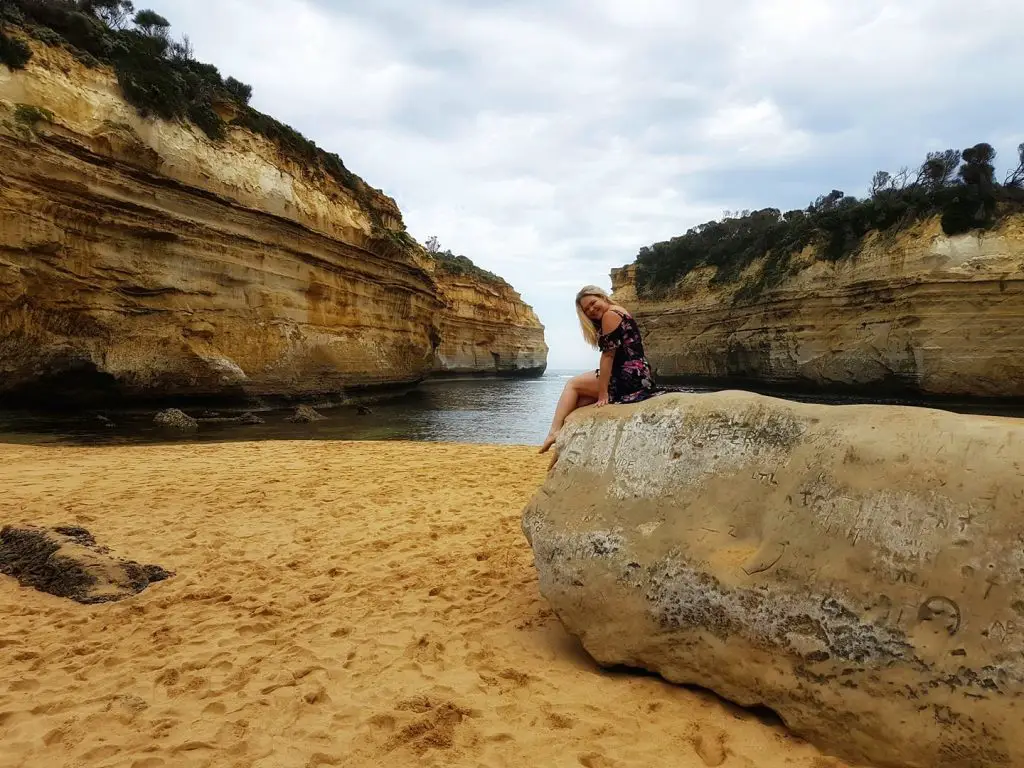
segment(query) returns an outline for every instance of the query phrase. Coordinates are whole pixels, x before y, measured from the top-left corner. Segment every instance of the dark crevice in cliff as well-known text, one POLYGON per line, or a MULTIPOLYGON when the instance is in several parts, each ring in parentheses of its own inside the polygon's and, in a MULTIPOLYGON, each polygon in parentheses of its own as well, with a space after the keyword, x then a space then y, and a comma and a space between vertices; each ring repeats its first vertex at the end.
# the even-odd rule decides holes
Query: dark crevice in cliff
POLYGON ((274 393, 250 391, 240 384, 226 385, 215 391, 176 391, 172 385, 165 388, 155 387, 141 391, 98 369, 92 362, 80 359, 51 362, 52 370, 20 386, 0 393, 0 408, 43 414, 80 413, 98 409, 110 414, 171 407, 186 409, 215 409, 229 412, 287 410, 303 403, 326 409, 361 403, 370 403, 414 395, 425 377, 391 381, 370 381, 342 386, 331 390, 296 393, 274 393))
MULTIPOLYGON (((178 288, 165 286, 156 287, 152 287, 137 285, 123 284, 116 287, 117 292, 124 295, 134 297, 149 297, 171 295, 190 295, 178 288)), ((210 292, 200 292, 196 291, 191 293, 198 295, 205 293, 205 295, 214 295, 210 292)))
POLYGON ((107 406, 124 400, 124 392, 114 376, 98 370, 94 363, 86 361, 67 361, 63 367, 44 374, 0 396, 0 402, 3 406, 58 411, 107 406))
POLYGON ((457 314, 453 314, 451 319, 446 322, 456 323, 460 326, 469 327, 482 332, 491 334, 505 332, 510 328, 519 330, 530 331, 537 330, 537 326, 525 322, 517 323, 513 319, 495 320, 484 320, 472 318, 468 318, 457 314))

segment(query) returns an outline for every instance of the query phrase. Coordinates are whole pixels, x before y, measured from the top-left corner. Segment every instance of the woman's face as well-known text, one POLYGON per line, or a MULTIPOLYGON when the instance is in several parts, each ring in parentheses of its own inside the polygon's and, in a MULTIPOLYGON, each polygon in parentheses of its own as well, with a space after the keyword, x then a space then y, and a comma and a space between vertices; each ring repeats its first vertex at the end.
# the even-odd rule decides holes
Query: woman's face
POLYGON ((590 295, 586 295, 580 299, 580 306, 586 316, 591 320, 595 322, 599 322, 610 305, 608 301, 600 296, 590 295))

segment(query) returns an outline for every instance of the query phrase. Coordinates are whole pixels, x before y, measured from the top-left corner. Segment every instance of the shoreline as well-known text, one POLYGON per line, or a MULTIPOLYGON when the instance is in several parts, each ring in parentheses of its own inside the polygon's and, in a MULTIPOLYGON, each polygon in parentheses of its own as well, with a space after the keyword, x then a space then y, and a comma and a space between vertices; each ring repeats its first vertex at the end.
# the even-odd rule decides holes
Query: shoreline
POLYGON ((79 413, 87 411, 104 411, 125 412, 171 408, 190 409, 215 409, 229 412, 262 411, 293 408, 303 404, 321 408, 338 408, 383 402, 407 397, 434 383, 485 380, 507 380, 538 379, 544 376, 546 366, 515 371, 435 371, 416 379, 357 384, 330 391, 282 393, 250 392, 240 387, 202 394, 190 393, 125 393, 112 384, 110 389, 102 390, 71 391, 71 398, 66 405, 50 405, 57 396, 44 386, 37 391, 25 388, 0 393, 0 410, 15 411, 34 411, 42 413, 79 413))
POLYGON ((117 556, 161 565, 177 574, 122 602, 87 607, 37 592, 0 577, 0 602, 8 619, 0 633, 0 736, 14 763, 55 765, 99 761, 112 765, 478 765, 569 764, 600 768, 661 763, 669 752, 682 767, 726 764, 750 768, 845 768, 786 731, 702 691, 669 684, 654 676, 599 668, 566 633, 539 593, 530 550, 520 529, 520 512, 545 475, 547 459, 530 447, 411 442, 277 441, 93 447, 0 445, 0 522, 83 525, 117 556))
MULTIPOLYGON (((229 414, 288 412, 303 404, 320 410, 340 412, 366 405, 371 406, 411 401, 435 388, 461 384, 502 382, 517 383, 526 380, 540 380, 581 372, 574 369, 549 369, 538 372, 513 373, 505 372, 435 372, 419 380, 352 387, 340 392, 287 395, 228 394, 201 396, 188 395, 123 398, 106 401, 86 402, 74 401, 60 407, 8 396, 0 397, 0 414, 13 414, 41 418, 79 418, 96 414, 153 414, 166 408, 177 408, 186 412, 217 411, 229 414)), ((834 405, 871 404, 931 408, 960 413, 1024 418, 1024 397, 1004 398, 926 393, 887 384, 871 385, 836 385, 820 387, 796 381, 753 380, 740 377, 712 377, 656 375, 656 383, 667 388, 700 394, 728 390, 738 390, 796 402, 810 402, 834 405)))

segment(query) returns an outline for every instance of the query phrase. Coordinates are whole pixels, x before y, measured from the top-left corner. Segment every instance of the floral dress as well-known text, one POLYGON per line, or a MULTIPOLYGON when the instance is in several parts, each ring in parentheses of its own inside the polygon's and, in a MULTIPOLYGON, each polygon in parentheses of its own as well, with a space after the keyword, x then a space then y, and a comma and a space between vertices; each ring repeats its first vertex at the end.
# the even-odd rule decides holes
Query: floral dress
POLYGON ((639 328, 631 315, 610 309, 622 318, 621 323, 611 332, 599 335, 598 346, 602 352, 614 351, 614 355, 608 389, 609 403, 632 403, 642 401, 660 392, 654 382, 653 373, 646 358, 639 328))

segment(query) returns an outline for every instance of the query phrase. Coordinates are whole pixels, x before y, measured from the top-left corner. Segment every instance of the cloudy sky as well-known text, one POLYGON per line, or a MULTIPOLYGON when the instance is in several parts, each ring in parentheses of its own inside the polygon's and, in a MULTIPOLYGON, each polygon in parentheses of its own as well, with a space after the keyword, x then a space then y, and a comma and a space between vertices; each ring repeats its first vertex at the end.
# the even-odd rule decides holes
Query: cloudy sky
POLYGON ((999 151, 1001 175, 1024 136, 1024 45, 1024 4, 1013 0, 856 0, 351 0, 139 0, 171 20, 173 36, 189 35, 197 57, 254 86, 253 106, 298 129, 326 149, 338 152, 349 168, 396 199, 411 233, 423 243, 429 236, 511 281, 546 324, 551 368, 590 368, 596 357, 579 338, 572 300, 577 288, 590 282, 610 288, 609 269, 632 261, 638 249, 732 210, 764 207, 795 208, 834 188, 861 196, 875 171, 919 164, 927 152, 988 141, 999 151))

